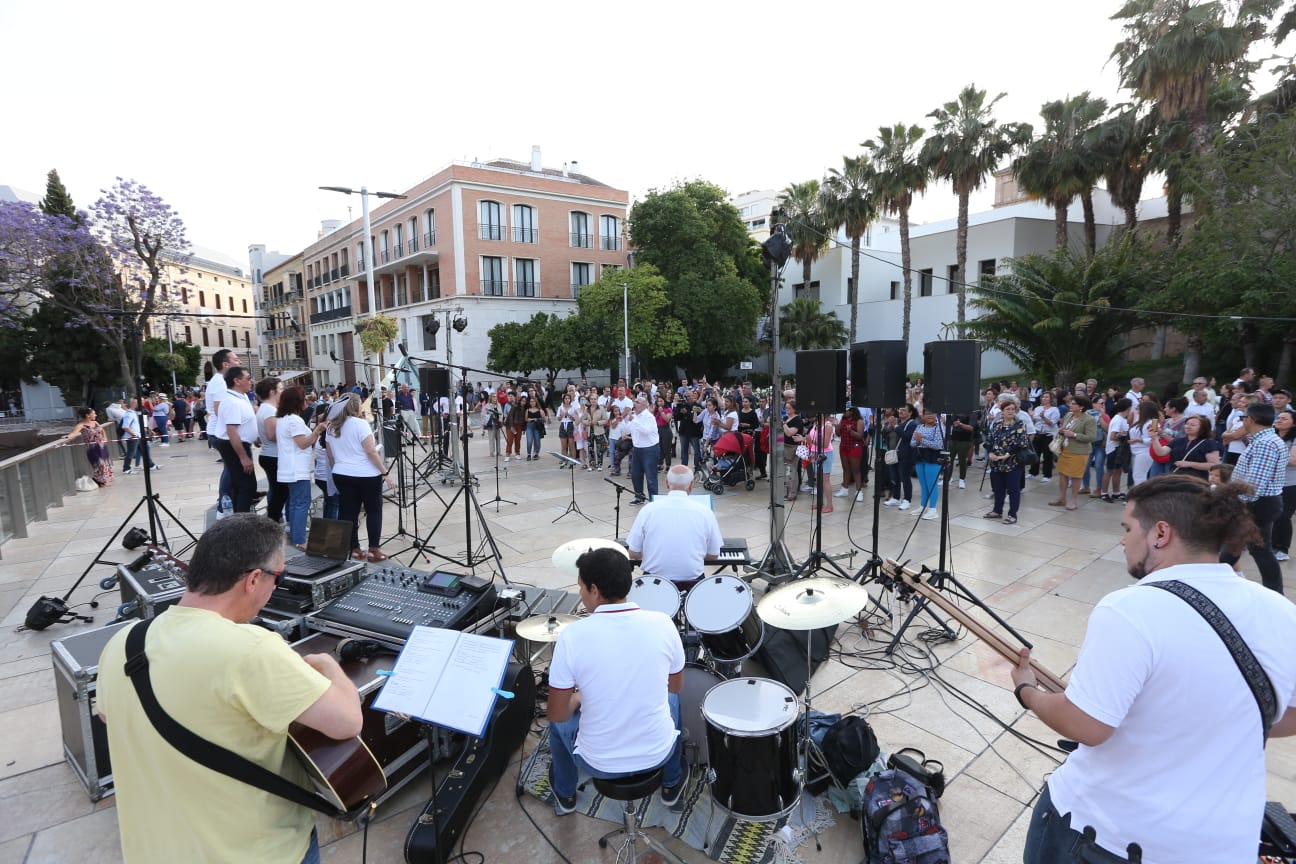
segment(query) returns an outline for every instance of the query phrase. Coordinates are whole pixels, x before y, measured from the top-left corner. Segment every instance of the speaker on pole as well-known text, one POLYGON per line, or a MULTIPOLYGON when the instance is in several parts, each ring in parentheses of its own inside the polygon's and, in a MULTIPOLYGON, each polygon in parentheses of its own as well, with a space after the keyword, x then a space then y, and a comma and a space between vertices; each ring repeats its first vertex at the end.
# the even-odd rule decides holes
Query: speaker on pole
POLYGON ((450 374, 448 369, 441 367, 435 367, 426 365, 419 368, 420 390, 434 399, 438 399, 443 396, 450 396, 450 374))
POLYGON ((929 342, 924 345, 924 408, 938 413, 971 414, 979 408, 980 384, 980 343, 975 340, 947 340, 929 342))
POLYGON ((901 340, 877 340, 853 344, 850 349, 850 378, 852 386, 852 405, 878 409, 899 406, 904 403, 907 379, 905 342, 901 340))
POLYGON ((804 350, 796 352, 797 406, 799 411, 808 416, 839 413, 845 409, 846 362, 847 358, 845 350, 804 350))

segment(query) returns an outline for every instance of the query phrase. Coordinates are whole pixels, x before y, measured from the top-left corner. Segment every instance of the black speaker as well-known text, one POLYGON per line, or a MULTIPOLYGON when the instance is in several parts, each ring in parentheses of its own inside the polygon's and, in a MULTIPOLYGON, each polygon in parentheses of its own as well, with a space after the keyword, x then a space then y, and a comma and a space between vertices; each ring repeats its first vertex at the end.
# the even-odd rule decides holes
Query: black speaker
POLYGON ((947 340, 926 343, 924 347, 924 408, 938 413, 971 414, 979 408, 981 344, 975 340, 947 340))
POLYGON ((803 415, 834 414, 843 411, 845 407, 846 363, 847 357, 845 350, 806 350, 796 352, 796 396, 798 409, 803 415))
POLYGON ((450 374, 448 369, 426 365, 419 368, 419 374, 420 390, 434 399, 450 395, 450 374))
POLYGON ((852 405, 877 409, 901 406, 905 400, 906 378, 906 348, 903 340, 879 340, 853 344, 850 350, 850 376, 852 387, 852 405))

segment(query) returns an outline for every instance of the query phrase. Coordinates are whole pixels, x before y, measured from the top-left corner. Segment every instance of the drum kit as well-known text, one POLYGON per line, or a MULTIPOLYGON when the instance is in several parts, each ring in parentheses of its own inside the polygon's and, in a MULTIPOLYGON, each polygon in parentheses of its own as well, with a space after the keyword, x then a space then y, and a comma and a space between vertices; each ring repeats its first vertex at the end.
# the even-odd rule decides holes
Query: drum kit
MULTIPOLYGON (((870 599, 865 587, 850 579, 820 576, 795 580, 772 589, 756 603, 749 585, 731 574, 704 577, 683 594, 670 579, 646 575, 635 578, 626 600, 680 621, 681 608, 685 644, 698 644, 698 649, 688 652, 680 701, 686 758, 696 767, 707 765, 706 776, 716 806, 737 819, 760 822, 777 821, 792 812, 809 777, 811 691, 810 640, 813 630, 842 623, 860 612, 870 599), (736 674, 738 664, 754 655, 763 641, 765 624, 787 630, 806 631, 807 679, 804 700, 779 681, 736 674)), ((517 624, 517 636, 533 641, 552 643, 577 616, 552 615, 531 617, 517 624)), ((613 540, 572 540, 554 552, 554 565, 576 578, 575 559, 594 546, 625 550, 613 540)))

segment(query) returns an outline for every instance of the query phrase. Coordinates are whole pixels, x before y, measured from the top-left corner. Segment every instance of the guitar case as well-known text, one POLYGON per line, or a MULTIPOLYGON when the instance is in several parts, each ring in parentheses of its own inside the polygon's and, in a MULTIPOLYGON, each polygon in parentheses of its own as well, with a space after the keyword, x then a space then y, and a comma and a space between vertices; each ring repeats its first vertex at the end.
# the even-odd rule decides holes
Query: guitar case
POLYGON ((481 739, 466 737, 466 745, 434 795, 411 826, 405 842, 404 857, 407 864, 429 864, 447 859, 475 810, 483 793, 506 769, 512 755, 523 743, 534 719, 536 690, 534 674, 529 664, 510 663, 501 689, 515 694, 513 699, 497 698, 485 735, 481 739))

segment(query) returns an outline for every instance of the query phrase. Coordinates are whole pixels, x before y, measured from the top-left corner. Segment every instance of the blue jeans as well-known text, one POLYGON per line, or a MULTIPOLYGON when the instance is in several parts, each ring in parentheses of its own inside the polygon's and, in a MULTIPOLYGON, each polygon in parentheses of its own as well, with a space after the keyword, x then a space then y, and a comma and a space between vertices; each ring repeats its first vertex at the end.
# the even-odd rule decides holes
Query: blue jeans
POLYGON ((1147 476, 1149 479, 1158 476, 1169 473, 1172 467, 1169 462, 1163 463, 1159 463, 1153 460, 1149 468, 1147 476))
POLYGON ((323 502, 323 518, 330 519, 334 519, 338 518, 339 510, 339 494, 329 495, 327 482, 323 480, 316 480, 315 484, 324 493, 323 502))
POLYGON ((1130 860, 1086 841, 1081 833, 1070 826, 1070 813, 1062 817, 1052 804, 1049 790, 1046 783, 1033 811, 1023 852, 1023 864, 1114 864, 1130 860))
POLYGON ((290 542, 300 546, 306 542, 306 533, 307 517, 311 502, 311 487, 309 478, 283 484, 288 490, 286 510, 290 542))
POLYGON ((169 444, 169 420, 165 417, 155 418, 155 426, 162 440, 163 444, 169 444))
POLYGON ((1019 509, 1023 482, 1025 474, 1024 467, 1019 464, 1010 471, 1006 472, 990 471, 990 476, 993 493, 993 504, 992 511, 998 513, 1004 513, 1003 508, 1004 500, 1006 495, 1009 505, 1009 511, 1004 515, 1016 517, 1019 509))
POLYGON ((701 441, 700 437, 684 435, 678 435, 680 462, 685 466, 692 464, 699 467, 702 463, 701 446, 701 441), (690 450, 694 455, 693 462, 690 464, 689 457, 690 450))
POLYGON ((541 453, 541 439, 538 428, 529 423, 526 430, 527 455, 538 457, 541 453))
POLYGON ((636 498, 650 498, 658 494, 657 475, 656 467, 659 454, 659 447, 655 445, 646 447, 633 447, 631 454, 631 479, 636 498), (647 487, 647 492, 645 496, 645 479, 647 487))
POLYGON ((917 461, 916 468, 920 482, 921 506, 935 508, 938 502, 940 489, 940 480, 941 464, 933 462, 917 461))
POLYGON ((155 467, 150 455, 147 442, 144 438, 134 437, 125 441, 125 457, 123 469, 130 469, 133 463, 136 468, 141 467, 144 459, 148 457, 150 467, 155 467))
POLYGON ((890 489, 892 498, 907 501, 912 501, 912 480, 910 472, 913 466, 912 462, 902 458, 894 464, 887 465, 890 489))
POLYGON ((1082 486, 1096 490, 1102 485, 1106 456, 1102 445, 1096 442, 1093 447, 1082 478, 1082 486), (1096 482, 1091 485, 1091 469, 1096 477, 1096 482))
POLYGON ((302 859, 301 864, 321 864, 321 854, 316 830, 312 828, 310 844, 307 851, 302 859))
POLYGON ((549 724, 549 741, 551 757, 551 778, 555 794, 562 798, 575 795, 579 779, 582 774, 603 779, 613 779, 663 767, 663 785, 667 787, 679 785, 683 777, 682 744, 679 734, 681 723, 679 694, 668 694, 668 701, 672 718, 677 734, 671 751, 664 762, 631 772, 615 773, 603 772, 592 768, 575 752, 575 748, 580 716, 579 710, 566 720, 549 724))

